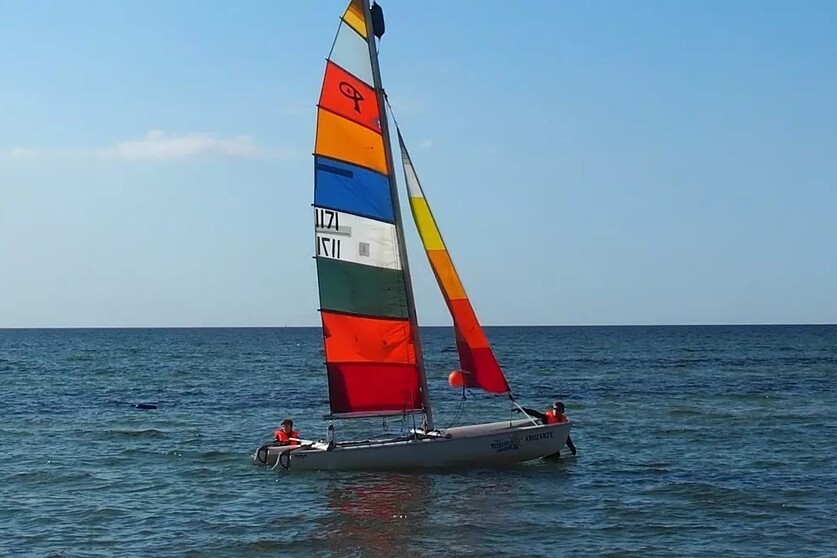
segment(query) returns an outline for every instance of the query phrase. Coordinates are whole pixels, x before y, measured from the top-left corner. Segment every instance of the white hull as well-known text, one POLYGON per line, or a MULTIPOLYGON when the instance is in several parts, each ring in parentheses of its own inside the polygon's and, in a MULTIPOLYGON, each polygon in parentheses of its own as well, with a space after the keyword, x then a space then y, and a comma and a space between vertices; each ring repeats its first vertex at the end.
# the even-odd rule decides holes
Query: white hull
POLYGON ((339 443, 329 450, 323 442, 305 442, 299 446, 266 446, 253 455, 253 463, 292 470, 403 470, 472 467, 489 467, 515 464, 555 454, 563 448, 570 431, 570 423, 541 425, 525 419, 481 424, 450 428, 433 435, 408 438, 339 443))

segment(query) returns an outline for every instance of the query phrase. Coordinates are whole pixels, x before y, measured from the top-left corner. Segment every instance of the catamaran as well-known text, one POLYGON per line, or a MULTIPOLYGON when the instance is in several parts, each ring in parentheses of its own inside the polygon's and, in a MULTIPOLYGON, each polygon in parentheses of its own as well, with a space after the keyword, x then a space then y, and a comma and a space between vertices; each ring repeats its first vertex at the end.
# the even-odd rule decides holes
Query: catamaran
MULTIPOLYGON (((294 470, 392 470, 509 465, 555 455, 563 448, 570 433, 571 423, 545 424, 526 418, 444 428, 434 427, 396 182, 385 97, 377 56, 377 42, 385 33, 382 7, 368 0, 351 0, 343 14, 327 61, 318 105, 314 157, 314 201, 315 255, 330 410, 325 440, 296 440, 297 445, 265 444, 253 454, 254 463, 294 470), (335 440, 333 420, 412 415, 414 426, 402 435, 351 441, 335 440)), ((456 271, 408 153, 401 131, 396 129, 411 213, 431 268, 451 316, 460 366, 449 378, 451 385, 507 396, 512 406, 520 409, 456 271)))

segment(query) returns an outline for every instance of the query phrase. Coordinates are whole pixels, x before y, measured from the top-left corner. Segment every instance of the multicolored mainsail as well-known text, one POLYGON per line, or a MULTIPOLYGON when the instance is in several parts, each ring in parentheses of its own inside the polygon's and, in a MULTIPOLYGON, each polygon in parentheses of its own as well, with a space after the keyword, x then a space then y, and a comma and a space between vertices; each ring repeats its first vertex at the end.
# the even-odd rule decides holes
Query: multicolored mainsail
POLYGON ((429 414, 423 370, 397 198, 391 166, 392 157, 381 100, 373 27, 381 35, 382 26, 364 0, 352 0, 344 13, 327 62, 318 107, 314 158, 315 168, 314 191, 315 253, 331 412, 334 417, 424 411, 429 414))
POLYGON ((430 264, 453 320, 460 363, 464 376, 465 386, 478 388, 495 393, 507 393, 511 390, 463 287, 424 194, 399 129, 398 134, 402 161, 412 214, 430 264))

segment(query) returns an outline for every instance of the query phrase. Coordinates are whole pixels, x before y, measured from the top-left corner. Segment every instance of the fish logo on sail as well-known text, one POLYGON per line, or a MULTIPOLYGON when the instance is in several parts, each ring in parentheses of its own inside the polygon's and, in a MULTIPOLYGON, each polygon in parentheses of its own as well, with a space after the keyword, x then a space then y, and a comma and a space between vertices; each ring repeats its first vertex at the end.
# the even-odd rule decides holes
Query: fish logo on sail
POLYGON ((354 103, 354 112, 361 113, 360 105, 360 101, 366 100, 361 93, 355 86, 350 83, 342 80, 338 85, 340 93, 354 103))

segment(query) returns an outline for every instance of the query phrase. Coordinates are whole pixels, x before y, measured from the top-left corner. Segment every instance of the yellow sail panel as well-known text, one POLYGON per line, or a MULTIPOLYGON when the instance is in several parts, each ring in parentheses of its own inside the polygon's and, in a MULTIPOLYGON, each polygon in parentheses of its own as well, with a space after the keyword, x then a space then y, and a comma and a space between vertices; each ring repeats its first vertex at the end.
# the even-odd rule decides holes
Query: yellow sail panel
POLYGON ((445 246, 425 198, 411 196, 409 200, 416 225, 421 239, 424 246, 427 251, 436 250, 445 250, 445 246))
POLYGON ((370 129, 323 109, 318 109, 318 116, 315 149, 315 154, 362 166, 384 174, 388 172, 382 135, 370 129))
POLYGON ((365 39, 368 37, 362 0, 351 0, 351 1, 342 17, 343 20, 365 39))

